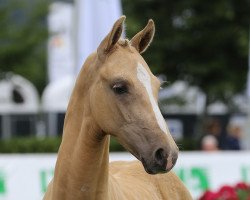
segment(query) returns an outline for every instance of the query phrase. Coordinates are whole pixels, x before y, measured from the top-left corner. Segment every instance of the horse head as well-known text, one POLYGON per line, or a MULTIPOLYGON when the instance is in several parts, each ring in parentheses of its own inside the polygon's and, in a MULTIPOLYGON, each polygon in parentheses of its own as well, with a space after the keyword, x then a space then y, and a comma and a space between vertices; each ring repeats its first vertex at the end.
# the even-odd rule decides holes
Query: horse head
POLYGON ((160 81, 153 75, 144 59, 140 54, 144 52, 150 44, 154 36, 155 28, 153 20, 149 20, 145 28, 139 32, 130 40, 120 38, 123 30, 124 15, 115 22, 111 31, 102 41, 97 50, 93 63, 95 71, 93 82, 90 88, 90 95, 89 100, 90 104, 90 108, 93 118, 100 129, 103 135, 112 135, 131 153, 142 162, 146 172, 152 174, 168 172, 175 165, 178 155, 178 149, 168 129, 165 121, 161 113, 157 102, 160 85, 160 81))

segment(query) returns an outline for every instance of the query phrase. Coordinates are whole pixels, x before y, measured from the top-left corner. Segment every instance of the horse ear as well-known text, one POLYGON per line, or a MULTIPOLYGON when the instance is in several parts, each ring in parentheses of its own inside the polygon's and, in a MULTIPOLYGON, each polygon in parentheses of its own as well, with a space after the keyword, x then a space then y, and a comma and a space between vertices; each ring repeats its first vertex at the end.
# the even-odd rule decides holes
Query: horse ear
POLYGON ((135 47, 135 48, 140 54, 144 52, 148 47, 152 41, 154 36, 155 31, 155 27, 154 22, 151 18, 148 22, 148 23, 144 29, 136 34, 131 40, 130 42, 133 47, 135 47))
POLYGON ((97 49, 98 56, 102 58, 103 57, 113 48, 120 38, 123 30, 123 23, 125 20, 126 16, 123 15, 115 22, 112 29, 109 33, 103 40, 97 49))

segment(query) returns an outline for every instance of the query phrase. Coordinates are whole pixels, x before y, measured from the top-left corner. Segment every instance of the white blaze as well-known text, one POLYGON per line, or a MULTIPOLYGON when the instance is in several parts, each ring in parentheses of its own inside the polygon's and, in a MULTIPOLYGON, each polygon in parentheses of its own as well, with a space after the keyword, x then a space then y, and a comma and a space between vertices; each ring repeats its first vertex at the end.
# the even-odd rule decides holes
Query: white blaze
POLYGON ((161 113, 157 103, 154 98, 151 83, 151 79, 149 74, 146 69, 145 69, 141 63, 138 63, 137 68, 137 77, 143 85, 145 88, 149 97, 149 99, 151 103, 153 110, 155 114, 156 119, 159 126, 163 132, 168 133, 168 129, 166 125, 166 123, 161 113))

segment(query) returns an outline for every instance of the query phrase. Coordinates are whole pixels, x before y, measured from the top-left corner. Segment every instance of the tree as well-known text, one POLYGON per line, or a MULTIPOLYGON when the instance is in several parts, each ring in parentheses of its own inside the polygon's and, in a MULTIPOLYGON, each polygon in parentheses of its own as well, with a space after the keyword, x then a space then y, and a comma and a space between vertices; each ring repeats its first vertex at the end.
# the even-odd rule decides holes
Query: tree
POLYGON ((28 1, 9 0, 0 2, 0 42, 1 46, 0 51, 0 73, 12 71, 25 77, 36 85, 40 93, 45 86, 46 74, 46 44, 48 32, 47 29, 46 18, 48 10, 48 1, 28 1))
POLYGON ((154 72, 166 74, 168 81, 172 82, 178 79, 183 79, 194 85, 198 86, 208 95, 208 104, 219 99, 228 102, 235 93, 239 93, 244 90, 247 76, 247 63, 250 10, 250 0, 216 0, 210 1, 188 0, 183 1, 165 0, 151 0, 141 1, 123 0, 123 6, 125 15, 127 15, 128 30, 127 34, 130 38, 140 29, 144 26, 149 18, 153 18, 156 24, 156 33, 154 41, 151 46, 149 51, 145 52, 145 57, 154 72))

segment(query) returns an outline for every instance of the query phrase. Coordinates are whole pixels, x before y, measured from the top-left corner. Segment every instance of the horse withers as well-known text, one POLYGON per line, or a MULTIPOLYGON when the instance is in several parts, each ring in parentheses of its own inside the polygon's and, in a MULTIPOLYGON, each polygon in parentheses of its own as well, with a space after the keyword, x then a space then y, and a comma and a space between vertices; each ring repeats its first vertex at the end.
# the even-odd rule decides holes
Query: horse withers
POLYGON ((152 41, 155 30, 154 22, 150 20, 144 29, 138 33, 130 40, 121 38, 125 16, 121 16, 115 23, 111 31, 103 40, 96 51, 87 58, 79 74, 68 105, 64 125, 62 142, 58 154, 54 177, 48 187, 44 200, 84 200, 131 200, 136 199, 151 200, 166 199, 175 200, 180 199, 187 200, 192 199, 190 194, 178 177, 171 170, 176 162, 178 155, 178 149, 169 131, 158 106, 157 99, 160 83, 158 79, 152 74, 146 62, 140 54, 144 52, 152 41), (114 162, 109 164, 109 145, 110 135, 114 136, 125 148, 139 160, 130 162, 114 162))

